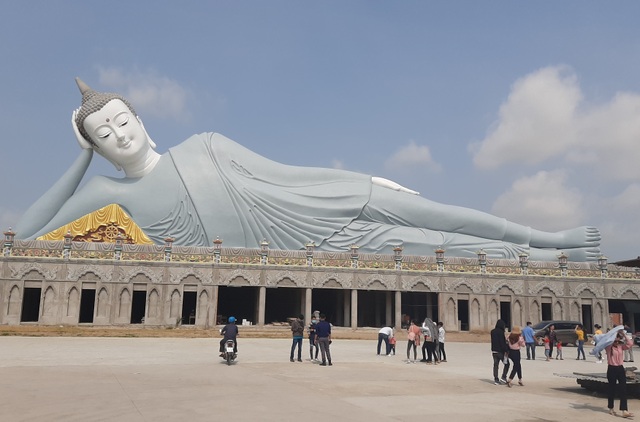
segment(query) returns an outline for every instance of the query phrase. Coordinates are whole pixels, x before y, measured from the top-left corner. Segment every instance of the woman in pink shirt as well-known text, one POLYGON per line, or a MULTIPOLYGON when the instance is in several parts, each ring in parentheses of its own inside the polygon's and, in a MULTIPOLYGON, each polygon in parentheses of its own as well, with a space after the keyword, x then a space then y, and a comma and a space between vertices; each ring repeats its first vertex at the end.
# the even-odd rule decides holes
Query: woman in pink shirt
POLYGON ((627 350, 633 346, 632 340, 626 336, 624 330, 619 330, 613 343, 605 348, 605 350, 608 362, 607 377, 609 385, 608 396, 608 407, 610 415, 617 415, 614 409, 614 400, 617 382, 619 385, 620 409, 623 418, 629 418, 634 415, 628 411, 626 392, 626 376, 623 364, 624 354, 624 350, 627 350))
POLYGON ((420 344, 420 328, 416 325, 414 320, 412 320, 409 328, 408 329, 408 333, 407 356, 407 363, 411 362, 410 358, 410 354, 411 348, 413 351, 413 362, 415 363, 417 356, 417 348, 420 344))
POLYGON ((512 386, 511 382, 512 382, 516 374, 518 377, 518 385, 523 386, 520 349, 526 346, 521 330, 520 326, 514 326, 508 337, 507 341, 509 348, 508 356, 513 361, 513 365, 507 384, 508 388, 512 386))

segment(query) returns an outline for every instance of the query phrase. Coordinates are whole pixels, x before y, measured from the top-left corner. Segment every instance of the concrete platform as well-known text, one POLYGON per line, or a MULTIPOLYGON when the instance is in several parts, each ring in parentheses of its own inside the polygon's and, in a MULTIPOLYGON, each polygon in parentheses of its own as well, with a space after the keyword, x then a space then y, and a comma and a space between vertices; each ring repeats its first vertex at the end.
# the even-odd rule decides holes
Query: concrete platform
MULTIPOLYGON (((290 339, 239 339, 240 359, 229 368, 217 355, 218 339, 135 338, 1 337, 0 342, 0 420, 5 421, 248 421, 416 421, 420 420, 467 421, 598 421, 613 420, 606 412, 606 398, 592 396, 572 379, 553 376, 554 372, 561 373, 606 371, 606 364, 596 364, 592 356, 586 361, 574 361, 576 348, 564 347, 565 361, 544 362, 542 348, 538 348, 538 361, 523 361, 524 387, 494 386, 492 379, 492 362, 489 345, 481 343, 446 343, 448 362, 436 366, 405 362, 405 341, 398 343, 398 355, 389 357, 375 355, 376 341, 336 340, 332 344, 333 367, 321 367, 309 361, 308 342, 304 343, 302 363, 289 363, 290 339)), ((630 399, 630 410, 640 413, 637 399, 630 399)))

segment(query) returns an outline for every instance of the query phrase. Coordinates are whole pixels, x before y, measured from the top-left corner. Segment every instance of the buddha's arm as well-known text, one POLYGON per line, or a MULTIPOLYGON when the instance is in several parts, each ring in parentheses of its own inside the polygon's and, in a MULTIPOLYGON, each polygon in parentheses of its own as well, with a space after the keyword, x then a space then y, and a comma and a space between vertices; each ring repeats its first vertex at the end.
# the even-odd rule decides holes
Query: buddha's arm
POLYGON ((18 238, 25 239, 30 238, 48 224, 63 206, 66 202, 74 193, 82 180, 91 161, 93 153, 93 149, 84 149, 72 165, 54 185, 31 206, 24 214, 21 220, 15 229, 16 234, 18 238))

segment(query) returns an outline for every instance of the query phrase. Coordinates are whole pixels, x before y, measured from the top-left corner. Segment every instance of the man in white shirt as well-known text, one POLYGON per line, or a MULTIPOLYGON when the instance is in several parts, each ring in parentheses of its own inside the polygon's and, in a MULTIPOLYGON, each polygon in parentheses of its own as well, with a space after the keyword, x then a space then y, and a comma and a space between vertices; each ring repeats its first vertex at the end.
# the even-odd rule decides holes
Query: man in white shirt
POLYGON ((386 347, 386 351, 385 355, 390 355, 390 344, 389 339, 393 337, 394 333, 393 332, 393 328, 386 326, 379 330, 377 348, 377 355, 380 355, 381 345, 384 340, 384 342, 386 347))

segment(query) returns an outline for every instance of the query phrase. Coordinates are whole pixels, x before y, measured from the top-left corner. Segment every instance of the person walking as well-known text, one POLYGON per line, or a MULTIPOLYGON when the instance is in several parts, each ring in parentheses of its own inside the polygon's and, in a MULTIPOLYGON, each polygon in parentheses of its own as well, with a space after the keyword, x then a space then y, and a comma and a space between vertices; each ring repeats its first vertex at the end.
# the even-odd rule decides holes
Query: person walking
POLYGON ((408 329, 408 333, 407 337, 408 341, 407 346, 407 363, 411 362, 415 362, 417 358, 417 347, 420 343, 420 328, 416 325, 414 320, 412 320, 408 329), (413 350, 413 361, 410 360, 410 351, 413 350))
POLYGON ((509 348, 505 336, 505 322, 502 320, 497 320, 495 327, 490 333, 491 339, 491 348, 493 360, 493 370, 494 384, 499 386, 501 382, 507 385, 507 375, 510 365, 508 359, 505 359, 508 355, 509 348), (502 373, 502 377, 498 379, 499 364, 502 362, 504 366, 502 373))
POLYGON ((515 375, 518 377, 518 383, 520 386, 524 386, 522 379, 521 356, 520 349, 526 345, 522 335, 521 330, 519 326, 514 326, 507 339, 508 347, 509 348, 508 353, 509 359, 514 363, 508 380, 507 381, 507 385, 510 389, 515 375))
POLYGON ((439 321, 437 325, 438 327, 438 354, 440 362, 447 362, 445 348, 445 342, 446 332, 443 326, 443 322, 439 321))
POLYGON ((556 346, 557 353, 556 354, 556 360, 563 360, 562 349, 563 349, 561 341, 557 341, 556 346))
POLYGON ((548 335, 550 342, 550 351, 549 358, 553 360, 553 351, 557 341, 557 334, 555 330, 555 326, 554 325, 550 325, 547 331, 548 331, 548 335))
POLYGON ((584 349, 584 330, 582 325, 578 324, 575 329, 575 331, 577 338, 577 356, 576 360, 580 360, 580 356, 582 353, 583 360, 586 360, 584 349))
POLYGON ((294 362, 294 352, 297 345, 297 349, 298 347, 297 360, 298 362, 302 362, 301 355, 302 345, 304 332, 304 328, 303 315, 300 315, 292 321, 291 326, 292 335, 293 339, 290 354, 290 362, 294 362))
POLYGON ((535 334, 530 321, 526 321, 526 327, 522 330, 522 334, 525 342, 526 348, 527 360, 535 360, 535 353, 536 343, 535 334))
POLYGON ((389 339, 394 336, 393 328, 386 326, 379 330, 378 336, 377 349, 377 355, 380 355, 382 342, 386 343, 385 344, 385 355, 390 355, 390 344, 389 339))
MULTIPOLYGON (((593 344, 595 345, 597 344, 597 340, 595 340, 595 336, 598 336, 603 334, 602 327, 598 324, 594 324, 595 329, 594 333, 594 337, 593 344)), ((603 362, 602 358, 602 354, 599 350, 596 355, 597 359, 596 363, 601 363, 603 362)))
POLYGON ((544 340, 543 338, 545 353, 546 361, 550 361, 551 351, 551 344, 548 333, 546 335, 545 333, 544 340))
POLYGON ((322 359, 320 366, 327 366, 327 361, 329 366, 332 366, 331 353, 330 354, 331 334, 331 326, 326 320, 326 315, 322 313, 320 315, 320 320, 316 326, 316 331, 317 341, 319 345, 320 350, 322 359))
POLYGON ((437 351, 438 347, 438 332, 436 324, 429 318, 426 318, 423 323, 421 329, 424 340, 423 353, 424 357, 424 348, 426 348, 427 353, 426 364, 433 364, 437 365, 439 363, 439 359, 437 351))
POLYGON ((313 361, 318 361, 319 346, 316 340, 316 332, 315 328, 318 321, 318 316, 317 318, 315 311, 308 327, 308 333, 310 360, 313 361))
POLYGON ((614 409, 614 399, 617 393, 620 399, 620 406, 619 408, 622 413, 621 417, 628 418, 635 416, 628 411, 628 406, 626 392, 626 375, 623 363, 623 358, 624 352, 633 346, 633 341, 626 336, 624 329, 618 329, 614 341, 609 345, 605 347, 608 363, 607 375, 608 385, 608 408, 611 415, 618 416, 614 409))

